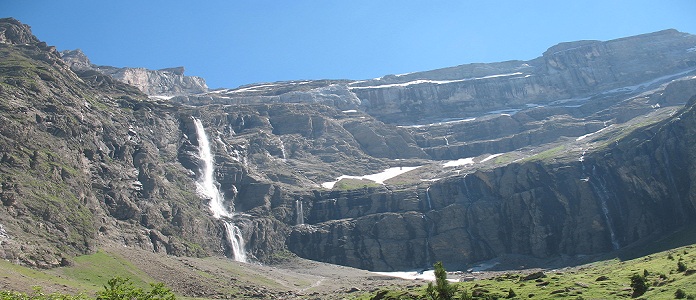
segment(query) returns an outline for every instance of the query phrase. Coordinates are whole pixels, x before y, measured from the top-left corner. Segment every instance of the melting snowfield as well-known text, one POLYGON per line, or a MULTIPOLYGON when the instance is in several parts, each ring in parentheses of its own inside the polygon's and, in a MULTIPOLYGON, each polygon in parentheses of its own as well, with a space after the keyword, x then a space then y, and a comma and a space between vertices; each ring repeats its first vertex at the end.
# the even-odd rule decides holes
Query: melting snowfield
POLYGON ((605 127, 597 131, 587 134, 584 135, 576 138, 576 141, 579 141, 591 136, 599 133, 613 126, 611 125, 606 127, 605 127))
POLYGON ((468 157, 470 158, 464 158, 456 160, 445 162, 447 163, 443 163, 443 167, 452 167, 461 166, 469 164, 474 164, 474 158, 472 157, 468 157))
MULTIPOLYGON (((410 280, 418 280, 435 281, 434 270, 423 270, 419 271, 406 271, 384 272, 373 272, 373 273, 382 275, 387 276, 400 278, 410 280)), ((500 260, 496 258, 494 259, 482 262, 467 270, 467 273, 477 273, 490 270, 492 268, 500 264, 500 260)), ((448 281, 453 282, 457 282, 457 279, 448 278, 448 281)), ((460 271, 456 271, 455 273, 463 273, 460 271)))
POLYGON ((421 166, 417 166, 415 167, 397 167, 389 168, 380 173, 368 175, 359 176, 343 175, 337 178, 336 181, 326 182, 322 183, 321 186, 327 189, 332 189, 337 182, 343 179, 370 180, 383 185, 386 180, 393 178, 402 174, 416 169, 421 166))
POLYGON ((443 120, 443 121, 427 124, 405 125, 399 125, 396 127, 405 128, 418 128, 435 126, 448 125, 465 122, 468 122, 476 120, 476 118, 465 118, 465 119, 443 120))
POLYGON ((499 153, 497 154, 493 154, 480 161, 480 163, 482 163, 497 157, 502 155, 506 153, 499 153))
MULTIPOLYGON (((391 84, 387 84, 371 86, 352 87, 349 89, 376 89, 385 88, 400 87, 404 87, 412 85, 425 84, 437 84, 437 85, 463 82, 477 80, 490 79, 492 78, 507 77, 523 75, 523 72, 517 72, 513 73, 501 74, 470 78, 451 80, 436 80, 422 79, 401 83, 391 84)), ((381 78, 376 78, 376 80, 381 80, 381 78)))
POLYGON ((412 271, 390 272, 372 272, 374 273, 387 276, 400 278, 404 279, 415 280, 419 279, 420 280, 435 281, 434 270, 427 270, 425 271, 412 271))

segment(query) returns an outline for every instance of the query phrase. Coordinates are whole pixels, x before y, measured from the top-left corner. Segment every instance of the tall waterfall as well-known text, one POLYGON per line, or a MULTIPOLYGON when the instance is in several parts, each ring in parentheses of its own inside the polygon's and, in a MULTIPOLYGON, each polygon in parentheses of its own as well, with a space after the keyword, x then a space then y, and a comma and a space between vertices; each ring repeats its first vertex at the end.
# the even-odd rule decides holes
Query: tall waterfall
POLYGON ((295 204, 296 214, 296 223, 297 225, 305 223, 304 222, 303 205, 301 200, 296 200, 295 204))
POLYGON ((233 223, 232 219, 235 215, 233 206, 226 208, 224 202, 224 197, 219 188, 219 184, 216 180, 214 174, 214 158, 212 154, 209 141, 201 121, 197 118, 193 118, 198 139, 199 157, 201 161, 201 174, 197 181, 197 189, 198 193, 210 200, 209 207, 213 215, 217 219, 221 219, 226 229, 226 241, 232 252, 234 261, 246 262, 247 258, 244 248, 244 241, 239 228, 233 223))

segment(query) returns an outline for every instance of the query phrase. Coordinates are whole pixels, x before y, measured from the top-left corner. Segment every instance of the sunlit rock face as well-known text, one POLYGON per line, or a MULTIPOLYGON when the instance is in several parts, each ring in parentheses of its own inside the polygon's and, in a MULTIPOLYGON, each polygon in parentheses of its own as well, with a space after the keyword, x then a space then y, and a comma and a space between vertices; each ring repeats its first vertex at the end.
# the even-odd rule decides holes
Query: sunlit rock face
POLYGON ((475 262, 490 259, 503 254, 518 254, 539 258, 595 254, 607 252, 654 237, 657 232, 666 232, 686 226, 692 226, 696 211, 693 187, 696 153, 688 145, 696 141, 696 96, 687 108, 650 128, 636 131, 609 147, 578 159, 530 160, 440 180, 424 188, 407 190, 365 189, 345 192, 317 193, 311 198, 312 206, 304 225, 294 227, 287 241, 290 250, 308 258, 373 270, 403 270, 428 267, 435 261, 441 261, 453 268, 468 268, 475 262), (647 142, 643 136, 653 137, 647 142))
POLYGON ((582 101, 602 95, 606 96, 620 93, 635 92, 657 82, 682 76, 696 69, 696 36, 674 30, 663 31, 607 41, 581 41, 562 43, 550 48, 539 57, 528 61, 517 60, 493 63, 476 63, 428 71, 386 76, 368 80, 310 80, 252 84, 233 89, 221 89, 198 95, 178 97, 175 101, 195 105, 212 104, 307 103, 319 103, 332 106, 342 110, 358 109, 386 123, 405 125, 434 122, 442 119, 478 117, 500 111, 516 112, 530 107, 547 106, 578 105, 582 101))
POLYGON ((85 54, 79 49, 75 50, 66 50, 61 52, 62 59, 69 63, 72 69, 80 71, 93 70, 109 76, 124 83, 134 86, 144 93, 151 96, 160 96, 170 98, 174 96, 197 94, 207 92, 208 88, 203 78, 184 75, 184 67, 179 67, 156 70, 151 70, 143 68, 120 68, 108 66, 101 66, 93 65, 85 54))
POLYGON ((365 111, 387 122, 408 123, 421 118, 474 116, 501 109, 522 108, 529 103, 542 104, 558 100, 587 97, 602 92, 620 88, 629 88, 662 76, 672 75, 696 68, 696 51, 690 51, 696 42, 696 36, 672 30, 667 30, 654 33, 603 42, 597 41, 583 41, 564 43, 549 48, 541 57, 528 61, 514 61, 486 64, 471 64, 437 70, 399 75, 391 75, 373 80, 351 83, 350 88, 361 100, 365 111))

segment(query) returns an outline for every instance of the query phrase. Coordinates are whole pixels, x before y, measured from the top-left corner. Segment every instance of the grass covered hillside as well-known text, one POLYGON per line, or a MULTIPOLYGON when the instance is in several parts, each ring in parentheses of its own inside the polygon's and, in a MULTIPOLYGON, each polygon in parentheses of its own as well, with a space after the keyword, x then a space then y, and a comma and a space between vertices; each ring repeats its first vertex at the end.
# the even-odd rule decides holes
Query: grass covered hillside
MULTIPOLYGON (((451 299, 629 299, 633 298, 644 299, 696 299, 696 244, 693 244, 628 260, 617 258, 574 267, 546 271, 517 273, 513 271, 487 279, 464 282, 450 283, 450 287, 456 291, 451 299)), ((374 293, 364 295, 359 299, 429 299, 426 285, 418 288, 407 290, 384 290, 374 293)))

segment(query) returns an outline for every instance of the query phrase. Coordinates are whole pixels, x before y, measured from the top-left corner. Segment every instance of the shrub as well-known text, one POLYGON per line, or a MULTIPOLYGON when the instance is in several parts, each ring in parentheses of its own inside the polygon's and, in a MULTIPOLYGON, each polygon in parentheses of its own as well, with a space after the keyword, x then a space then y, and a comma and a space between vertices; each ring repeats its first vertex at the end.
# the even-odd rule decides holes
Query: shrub
POLYGON ((687 295, 686 294, 682 289, 677 289, 674 295, 675 295, 675 299, 682 299, 686 298, 687 295))
POLYGON ((683 272, 687 270, 687 268, 686 264, 682 261, 678 261, 677 266, 677 272, 683 272))
POLYGON ((644 294, 648 289, 648 284, 645 277, 638 274, 635 274, 631 276, 631 287, 633 291, 632 297, 638 297, 644 294))
POLYGON ((0 300, 87 300, 88 298, 82 294, 72 295, 57 293, 46 294, 43 292, 41 287, 34 287, 33 293, 29 294, 13 291, 0 291, 0 300))
POLYGON ((168 288, 164 287, 164 283, 151 284, 151 291, 144 291, 143 289, 134 287, 128 278, 114 277, 108 281, 107 286, 104 286, 104 291, 97 292, 97 300, 120 300, 125 299, 148 300, 174 300, 175 298, 174 294, 168 288))
POLYGON ((461 300, 473 300, 473 296, 470 294, 468 290, 465 289, 460 293, 459 298, 461 300))

